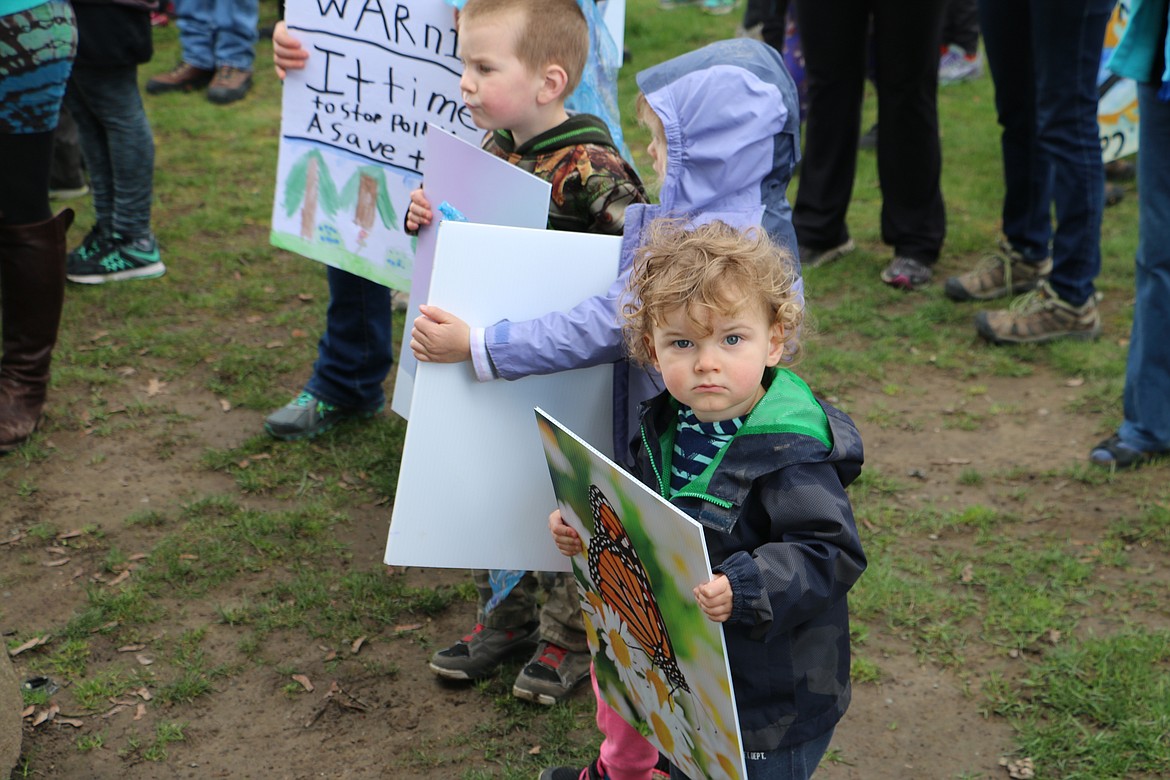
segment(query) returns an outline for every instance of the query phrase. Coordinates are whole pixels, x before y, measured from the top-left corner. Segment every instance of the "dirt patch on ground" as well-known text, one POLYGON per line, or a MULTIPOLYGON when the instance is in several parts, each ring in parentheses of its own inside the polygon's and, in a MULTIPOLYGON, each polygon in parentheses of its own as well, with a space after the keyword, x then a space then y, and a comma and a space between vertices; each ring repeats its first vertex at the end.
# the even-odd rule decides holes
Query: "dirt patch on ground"
MULTIPOLYGON (((59 695, 63 716, 77 717, 81 726, 25 723, 25 746, 33 776, 108 778, 458 777, 477 765, 489 776, 501 757, 477 754, 458 738, 494 715, 481 691, 439 683, 426 669, 426 660, 437 645, 459 635, 473 621, 473 605, 460 601, 437 618, 369 642, 360 649, 361 659, 327 660, 330 648, 299 631, 268 638, 256 661, 232 670, 211 694, 179 709, 150 705, 140 711, 133 696, 97 715, 73 712, 68 690, 59 695), (156 763, 118 749, 163 721, 182 721, 187 739, 168 746, 168 760, 156 763), (314 692, 290 697, 287 668, 300 669, 314 684, 314 692), (106 747, 81 752, 78 738, 101 733, 106 747)), ((4 630, 11 633, 64 622, 81 607, 108 551, 148 552, 163 531, 122 522, 135 509, 171 510, 192 497, 227 494, 243 502, 267 500, 242 495, 233 478, 200 465, 200 452, 238 446, 260 429, 260 412, 224 409, 195 377, 168 385, 152 402, 169 404, 183 423, 164 422, 158 414, 98 436, 49 424, 45 458, 20 463, 8 473, 3 489, 10 498, 35 483, 35 493, 6 500, 0 512, 0 540, 23 539, 0 546, 4 630), (29 530, 49 520, 57 529, 100 527, 101 543, 54 553, 55 540, 31 540, 29 530), (183 439, 168 458, 152 457, 162 438, 183 439)), ((986 390, 972 397, 959 381, 942 374, 915 377, 914 396, 903 399, 863 387, 851 392, 846 404, 864 432, 869 468, 911 485, 895 498, 909 510, 923 506, 960 507, 974 503, 1011 508, 1023 521, 1006 532, 1005 544, 1057 529, 1070 538, 1097 539, 1121 509, 1104 505, 1099 491, 1060 476, 973 484, 959 478, 965 468, 996 475, 1051 462, 1054 452, 1081 458, 1097 434, 1072 412, 1081 389, 1065 379, 1038 370, 1028 379, 981 379, 986 390), (1013 412, 986 416, 977 434, 953 424, 957 415, 980 416, 992 405, 1008 403, 1013 412)), ((880 669, 881 680, 857 685, 853 706, 836 733, 834 758, 818 774, 830 780, 1006 777, 998 758, 1013 752, 1011 730, 1004 720, 987 716, 978 689, 991 671, 1009 674, 1019 662, 997 647, 971 647, 963 665, 945 669, 919 656, 896 630, 873 624, 861 652, 880 669)), ((338 540, 352 551, 354 568, 378 566, 390 510, 374 496, 356 495, 338 540)), ((167 605, 170 616, 158 626, 159 635, 175 635, 186 626, 207 626, 203 647, 210 656, 231 657, 241 632, 215 619, 216 605, 232 599, 229 591, 204 600, 167 605)), ((464 572, 410 569, 387 574, 422 586, 464 582, 464 572)), ((573 700, 583 743, 592 738, 589 699, 583 690, 573 700)), ((143 399, 149 389, 133 381, 123 387, 127 409, 143 399)), ((95 662, 119 649, 94 637, 95 662)), ((906 540, 915 545, 964 542, 924 538, 906 540)), ((29 675, 24 655, 16 657, 18 674, 29 675)))

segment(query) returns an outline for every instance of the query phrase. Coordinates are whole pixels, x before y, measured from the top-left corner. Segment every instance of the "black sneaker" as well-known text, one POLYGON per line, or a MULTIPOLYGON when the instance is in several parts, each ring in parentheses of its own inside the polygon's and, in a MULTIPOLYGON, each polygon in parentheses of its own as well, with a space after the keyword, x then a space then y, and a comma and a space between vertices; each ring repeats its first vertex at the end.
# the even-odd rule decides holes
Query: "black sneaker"
POLYGON ((470 633, 446 649, 436 652, 430 660, 429 667, 436 674, 447 679, 458 680, 476 680, 492 674, 502 662, 513 656, 529 652, 536 645, 539 634, 539 623, 533 622, 515 629, 496 629, 477 624, 470 633))
POLYGON ((113 281, 156 278, 162 276, 166 270, 161 258, 157 242, 153 235, 127 241, 116 234, 107 241, 98 240, 91 250, 82 255, 80 246, 75 261, 67 257, 66 278, 70 281, 81 284, 100 284, 113 281))
POLYGON ((307 391, 302 391, 299 395, 287 404, 269 415, 264 422, 265 431, 274 438, 285 441, 311 439, 335 426, 340 422, 347 419, 364 419, 372 417, 381 411, 381 406, 373 410, 358 410, 336 406, 317 398, 307 391))
POLYGON ((513 696, 547 706, 552 706, 566 697, 582 682, 588 678, 592 657, 589 652, 573 652, 550 642, 542 641, 531 660, 518 675, 513 688, 513 696))
POLYGON ((66 262, 67 274, 81 269, 81 264, 94 254, 105 251, 113 238, 113 234, 96 223, 86 235, 78 247, 68 253, 66 262))
POLYGON ((1090 461, 1095 465, 1117 470, 1123 470, 1135 468, 1150 462, 1156 458, 1170 454, 1170 451, 1151 451, 1141 450, 1125 442, 1120 435, 1116 434, 1098 443, 1090 452, 1090 461))

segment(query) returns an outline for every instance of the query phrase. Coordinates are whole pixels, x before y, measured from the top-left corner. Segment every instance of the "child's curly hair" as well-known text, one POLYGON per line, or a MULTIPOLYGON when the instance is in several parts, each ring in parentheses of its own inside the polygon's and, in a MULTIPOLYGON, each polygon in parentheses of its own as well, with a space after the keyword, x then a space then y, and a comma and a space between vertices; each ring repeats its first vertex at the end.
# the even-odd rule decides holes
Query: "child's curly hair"
POLYGON ((627 302, 622 306, 623 334, 631 359, 646 366, 653 363, 649 342, 654 325, 664 322, 667 312, 685 305, 690 320, 705 330, 709 311, 728 315, 748 306, 764 304, 772 322, 780 324, 783 332, 785 365, 792 366, 802 354, 801 336, 805 309, 794 288, 798 275, 792 255, 771 241, 761 228, 736 229, 718 220, 697 227, 678 219, 659 218, 648 227, 646 239, 638 250, 627 290, 627 302))

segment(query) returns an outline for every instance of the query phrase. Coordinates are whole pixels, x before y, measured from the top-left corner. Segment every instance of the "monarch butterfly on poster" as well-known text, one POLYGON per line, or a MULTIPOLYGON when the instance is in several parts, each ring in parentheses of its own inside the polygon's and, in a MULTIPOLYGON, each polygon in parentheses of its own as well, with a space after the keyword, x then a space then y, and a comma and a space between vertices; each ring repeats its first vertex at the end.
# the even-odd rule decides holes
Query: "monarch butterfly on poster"
POLYGON ((661 669, 673 690, 691 691, 679 666, 662 616, 643 566, 617 514, 606 497, 596 485, 589 485, 589 497, 594 523, 593 535, 588 544, 587 559, 590 576, 597 588, 603 602, 624 621, 631 635, 655 666, 661 669))

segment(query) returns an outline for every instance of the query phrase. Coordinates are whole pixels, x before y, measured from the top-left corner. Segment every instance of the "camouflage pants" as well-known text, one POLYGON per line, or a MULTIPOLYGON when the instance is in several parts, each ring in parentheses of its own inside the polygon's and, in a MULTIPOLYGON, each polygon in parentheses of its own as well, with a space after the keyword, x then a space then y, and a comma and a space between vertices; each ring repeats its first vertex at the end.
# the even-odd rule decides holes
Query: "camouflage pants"
POLYGON ((488 615, 484 616, 484 606, 492 596, 488 570, 473 570, 473 579, 478 591, 477 621, 491 628, 514 628, 539 619, 541 639, 563 647, 573 652, 583 652, 588 650, 576 583, 572 573, 528 572, 507 596, 488 615), (544 591, 545 597, 543 604, 538 603, 540 591, 544 591))

